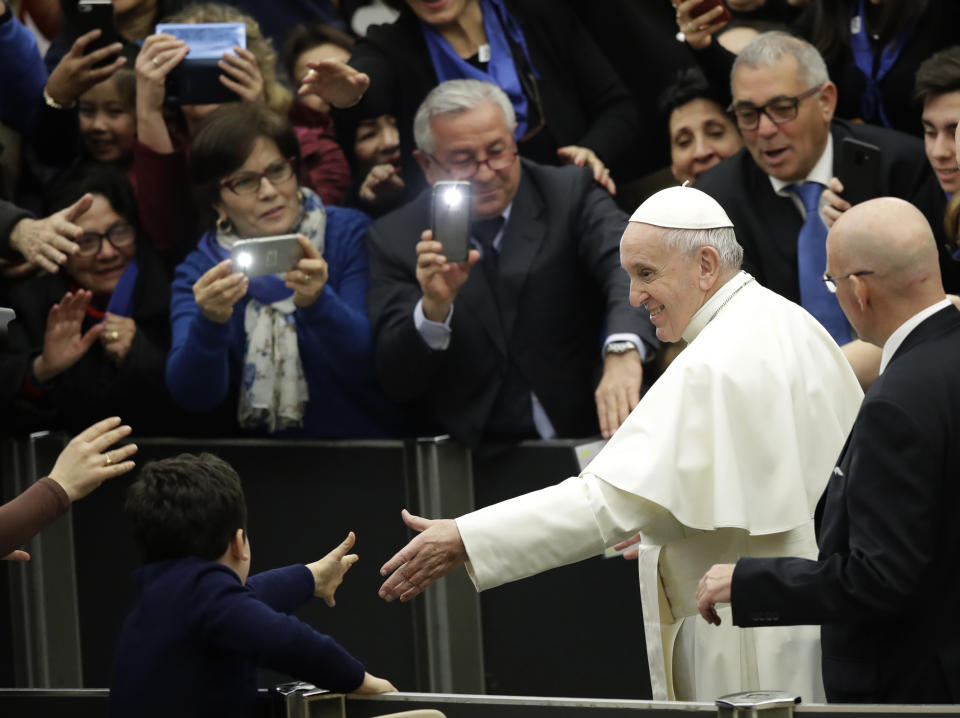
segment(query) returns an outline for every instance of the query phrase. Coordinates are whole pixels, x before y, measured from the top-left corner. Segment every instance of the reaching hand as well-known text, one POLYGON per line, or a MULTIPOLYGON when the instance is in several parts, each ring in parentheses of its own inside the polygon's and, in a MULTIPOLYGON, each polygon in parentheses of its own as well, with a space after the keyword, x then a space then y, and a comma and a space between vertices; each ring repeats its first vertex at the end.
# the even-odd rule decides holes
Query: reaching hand
POLYGON ((226 323, 232 315, 234 304, 245 295, 249 286, 249 277, 241 273, 231 273, 232 263, 231 259, 226 259, 214 266, 198 279, 193 287, 194 297, 204 316, 211 321, 218 323, 226 323))
POLYGON ((136 75, 136 102, 137 136, 139 141, 157 153, 166 154, 172 153, 174 149, 163 115, 166 82, 167 74, 187 56, 189 48, 184 41, 167 34, 157 34, 147 37, 136 59, 135 65, 136 75))
POLYGON ((26 218, 17 223, 10 235, 10 244, 29 262, 51 273, 56 273, 62 264, 79 249, 75 241, 83 234, 82 228, 75 224, 75 220, 86 212, 93 203, 93 195, 86 194, 70 206, 43 219, 37 220, 26 218))
POLYGON ((0 556, 0 560, 17 561, 30 561, 30 555, 28 552, 21 550, 15 550, 5 556, 1 557, 0 556))
POLYGON ((448 574, 468 560, 455 520, 429 520, 410 514, 405 508, 402 513, 404 524, 420 533, 381 567, 381 576, 391 574, 379 589, 379 596, 389 602, 399 597, 401 601, 407 601, 419 594, 435 581, 448 574))
POLYGON ((315 596, 322 598, 330 608, 336 605, 334 594, 341 583, 345 574, 353 564, 357 562, 359 558, 357 554, 346 554, 355 543, 355 534, 351 531, 340 545, 318 561, 306 565, 313 575, 315 583, 315 596))
POLYGON ((628 351, 621 354, 608 354, 605 360, 603 374, 595 392, 595 399, 601 433, 605 439, 609 439, 629 415, 639 402, 643 368, 638 351, 628 351))
POLYGON ((710 45, 713 36, 726 25, 728 21, 719 19, 724 15, 724 7, 720 5, 693 19, 690 14, 703 0, 679 0, 674 3, 678 28, 684 35, 686 42, 694 49, 703 49, 710 45))
POLYGON ((134 462, 128 459, 138 450, 136 444, 129 444, 110 450, 111 446, 131 433, 131 427, 127 425, 120 426, 120 417, 110 417, 89 427, 72 439, 60 454, 49 477, 61 485, 71 502, 83 497, 99 486, 104 480, 124 474, 134 468, 134 462))
POLYGON ((40 382, 46 382, 69 368, 82 358, 101 334, 103 328, 102 324, 93 325, 84 335, 82 328, 87 308, 92 297, 92 292, 85 290, 78 290, 75 294, 68 291, 59 304, 54 305, 49 311, 46 325, 42 352, 34 361, 34 374, 40 382))
POLYGON ((620 555, 624 557, 627 561, 635 561, 640 554, 640 548, 630 548, 631 546, 635 546, 643 540, 643 534, 635 534, 627 539, 625 539, 619 543, 614 545, 613 550, 615 551, 624 551, 620 555), (626 552, 624 549, 628 549, 626 552))
POLYGON ((108 312, 103 323, 104 327, 100 337, 101 342, 108 357, 118 366, 122 364, 131 348, 137 331, 137 326, 135 320, 108 312))
POLYGON ((94 86, 110 77, 114 72, 125 64, 126 58, 119 56, 102 67, 95 67, 99 63, 122 51, 122 44, 117 42, 84 55, 86 48, 101 35, 101 30, 95 29, 78 38, 50 74, 45 90, 49 97, 64 107, 72 107, 81 95, 94 86))
POLYGON ((729 603, 731 599, 731 587, 735 564, 714 564, 700 580, 697 591, 697 599, 698 609, 701 615, 707 622, 717 626, 721 625, 721 620, 715 608, 715 603, 729 603))
POLYGON ((335 107, 344 108, 352 106, 358 103, 369 86, 370 82, 369 76, 356 70, 345 63, 333 60, 321 60, 323 61, 306 63, 310 69, 304 77, 297 91, 299 95, 314 94, 335 107))
POLYGON ((235 45, 233 49, 235 54, 225 53, 218 63, 219 68, 225 73, 219 77, 221 83, 229 89, 238 94, 242 100, 250 102, 264 101, 264 81, 255 55, 250 51, 235 45))
POLYGON ((300 235, 297 240, 304 252, 304 257, 297 263, 296 268, 284 274, 285 286, 294 291, 294 302, 298 307, 305 308, 311 306, 321 294, 329 278, 329 267, 316 247, 304 236, 300 235))
POLYGON ((397 692, 397 690, 390 682, 385 679, 379 678, 369 673, 365 673, 362 684, 352 692, 358 694, 378 694, 392 692, 397 692))
POLYGON ((610 175, 609 170, 595 153, 589 148, 571 145, 557 149, 557 153, 563 163, 579 166, 588 166, 593 172, 595 181, 602 186, 612 195, 616 195, 616 186, 610 175))
POLYGON ((426 230, 421 235, 421 240, 416 246, 417 257, 416 276, 423 293, 423 311, 428 320, 440 322, 444 321, 459 290, 467 280, 471 267, 480 260, 480 253, 476 250, 469 250, 466 262, 449 263, 442 253, 442 244, 433 240, 432 230, 426 230))
POLYGON ((829 229, 839 217, 852 206, 851 204, 840 196, 845 188, 837 177, 831 178, 829 186, 823 190, 822 196, 824 201, 823 208, 823 212, 825 220, 825 224, 829 229))
POLYGON ((368 172, 361 185, 358 192, 359 198, 364 202, 373 206, 382 208, 388 206, 400 198, 405 186, 400 174, 400 169, 390 164, 381 164, 375 166, 368 172))

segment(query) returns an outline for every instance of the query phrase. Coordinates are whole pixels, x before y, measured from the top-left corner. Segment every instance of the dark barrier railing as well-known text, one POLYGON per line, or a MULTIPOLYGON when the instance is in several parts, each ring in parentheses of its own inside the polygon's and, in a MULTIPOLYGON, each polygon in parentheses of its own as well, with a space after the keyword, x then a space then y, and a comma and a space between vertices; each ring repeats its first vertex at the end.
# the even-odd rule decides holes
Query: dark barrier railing
MULTIPOLYGON (((319 558, 354 529, 361 558, 339 590, 335 610, 313 600, 297 615, 332 636, 364 660, 369 670, 402 688, 446 693, 649 697, 635 565, 619 560, 591 560, 477 595, 463 570, 453 574, 412 603, 385 603, 378 598, 379 566, 410 538, 398 515, 403 506, 428 517, 455 516, 479 506, 547 485, 579 472, 573 442, 531 442, 480 460, 443 438, 415 441, 302 442, 267 440, 194 441, 179 439, 139 440, 138 464, 186 451, 214 451, 239 469, 247 496, 254 571, 319 558)), ((7 684, 34 687, 108 686, 112 653, 124 617, 135 599, 131 575, 139 561, 121 505, 132 476, 110 481, 73 507, 70 513, 31 542, 34 562, 7 567, 11 620, 0 631, 8 633, 14 661, 7 684)), ((3 456, 4 498, 9 499, 51 468, 65 438, 36 435, 28 440, 6 442, 3 456)), ((278 683, 287 677, 267 673, 261 685, 278 683)))

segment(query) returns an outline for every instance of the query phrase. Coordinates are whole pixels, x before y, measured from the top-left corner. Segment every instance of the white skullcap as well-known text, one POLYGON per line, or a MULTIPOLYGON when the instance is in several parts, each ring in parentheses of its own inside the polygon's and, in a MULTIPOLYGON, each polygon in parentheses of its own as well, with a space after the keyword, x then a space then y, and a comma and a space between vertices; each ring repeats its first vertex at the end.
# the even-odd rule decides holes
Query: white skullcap
POLYGON ((719 203, 703 191, 687 186, 676 186, 659 191, 650 197, 640 205, 628 221, 643 223, 665 228, 698 230, 725 227, 733 228, 733 224, 719 203))

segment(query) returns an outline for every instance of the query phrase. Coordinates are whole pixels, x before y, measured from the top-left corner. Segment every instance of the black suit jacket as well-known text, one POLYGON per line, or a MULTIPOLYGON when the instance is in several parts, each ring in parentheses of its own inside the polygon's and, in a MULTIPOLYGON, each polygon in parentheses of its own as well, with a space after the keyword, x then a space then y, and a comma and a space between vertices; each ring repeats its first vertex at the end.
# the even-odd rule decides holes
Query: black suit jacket
POLYGON ((960 629, 956 620, 960 582, 960 378, 954 359, 960 355, 960 313, 951 306, 929 317, 909 334, 880 378, 870 387, 817 511, 818 561, 793 558, 740 559, 734 572, 732 588, 733 621, 740 626, 822 624, 823 678, 830 702, 927 703, 960 703, 960 629))
POLYGON ((496 299, 481 267, 476 265, 454 301, 450 346, 444 351, 431 351, 416 329, 412 313, 423 294, 415 276, 416 246, 421 232, 430 227, 430 192, 372 224, 368 235, 371 277, 368 304, 375 340, 377 373, 385 390, 398 401, 419 403, 446 432, 472 447, 478 444, 511 360, 541 402, 559 437, 590 436, 599 431, 593 394, 599 374, 603 338, 612 333, 632 331, 654 347, 658 343, 646 312, 629 306, 629 279, 619 264, 619 240, 628 220, 607 192, 595 185, 588 170, 576 167, 550 168, 523 160, 521 180, 503 236, 499 262, 501 287, 496 299))
MULTIPOLYGON (((797 238, 804 220, 792 199, 775 194, 768 177, 756 164, 747 149, 743 149, 700 176, 695 186, 714 197, 723 207, 734 224, 736 235, 744 250, 744 268, 756 277, 761 284, 795 302, 800 302, 797 257, 797 238)), ((831 129, 834 143, 834 175, 843 180, 839 166, 841 141, 848 136, 880 147, 883 152, 880 174, 880 196, 893 196, 909 201, 921 211, 930 223, 939 243, 943 242, 943 224, 945 197, 927 161, 920 140, 888 129, 834 119, 831 129)), ((941 268, 948 291, 957 288, 952 261, 941 251, 941 268)))

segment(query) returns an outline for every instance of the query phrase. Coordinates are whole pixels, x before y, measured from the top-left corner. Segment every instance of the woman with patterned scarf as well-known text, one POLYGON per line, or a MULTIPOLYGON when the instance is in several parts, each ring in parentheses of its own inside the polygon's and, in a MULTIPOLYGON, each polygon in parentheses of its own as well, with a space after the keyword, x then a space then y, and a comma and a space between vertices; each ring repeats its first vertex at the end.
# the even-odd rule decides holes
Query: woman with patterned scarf
POLYGON ((334 438, 385 436, 395 431, 398 411, 385 400, 374 380, 372 338, 366 308, 368 262, 364 240, 369 218, 357 211, 334 207, 326 208, 313 191, 299 185, 296 172, 299 153, 296 135, 287 121, 259 103, 238 103, 219 107, 195 137, 191 157, 191 175, 201 209, 213 209, 217 225, 202 237, 198 246, 176 270, 171 303, 172 348, 167 361, 166 376, 169 392, 182 407, 195 412, 231 411, 244 432, 334 438), (249 278, 231 265, 230 251, 237 240, 296 233, 304 253, 295 268, 283 274, 249 278))

